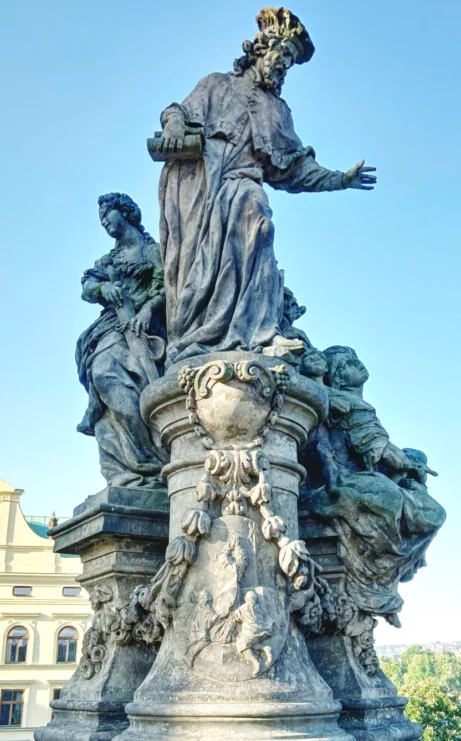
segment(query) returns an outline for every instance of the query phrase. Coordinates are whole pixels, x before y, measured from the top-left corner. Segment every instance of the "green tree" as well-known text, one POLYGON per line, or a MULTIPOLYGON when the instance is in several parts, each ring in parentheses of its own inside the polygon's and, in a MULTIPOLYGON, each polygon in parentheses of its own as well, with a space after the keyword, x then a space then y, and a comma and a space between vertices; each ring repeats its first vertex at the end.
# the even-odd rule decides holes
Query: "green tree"
POLYGON ((406 649, 403 653, 400 660, 401 661, 404 673, 406 673, 409 665, 412 661, 415 656, 418 656, 424 653, 423 647, 419 645, 413 645, 406 649))
POLYGON ((404 681, 405 672, 400 659, 383 657, 380 660, 380 665, 382 670, 393 683, 394 683, 399 691, 404 681))
POLYGON ((424 741, 461 741, 461 705, 455 696, 450 696, 432 679, 426 679, 416 682, 412 682, 404 684, 402 694, 406 695, 409 701, 407 706, 406 713, 410 720, 421 723, 425 729, 424 736, 424 741))
MULTIPOLYGON (((427 679, 436 678, 436 658, 435 654, 427 650, 424 650, 419 653, 412 654, 406 661, 406 671, 404 679, 405 683, 412 683, 421 681, 427 679)), ((405 665, 403 660, 405 653, 402 658, 402 664, 405 665)))
POLYGON ((435 675, 440 684, 448 690, 457 692, 461 691, 461 660, 459 657, 452 653, 444 651, 444 652, 435 656, 435 675))

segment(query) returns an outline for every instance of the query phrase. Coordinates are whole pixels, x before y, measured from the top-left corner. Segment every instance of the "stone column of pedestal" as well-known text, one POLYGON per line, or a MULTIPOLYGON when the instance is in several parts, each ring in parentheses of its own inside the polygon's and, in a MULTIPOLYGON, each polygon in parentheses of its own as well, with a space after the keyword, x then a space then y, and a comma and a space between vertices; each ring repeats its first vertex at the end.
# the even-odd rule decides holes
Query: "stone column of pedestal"
POLYGON ((38 729, 35 734, 37 741, 108 741, 127 726, 125 706, 150 669, 155 657, 154 648, 133 639, 132 626, 123 623, 121 608, 126 605, 136 587, 147 582, 163 563, 168 534, 168 504, 165 489, 151 490, 114 487, 108 487, 100 493, 90 497, 75 510, 72 518, 51 531, 57 552, 80 555, 84 570, 78 581, 89 591, 95 615, 92 626, 83 638, 83 654, 79 667, 62 692, 61 698, 52 702, 53 720, 46 726, 38 729))
POLYGON ((351 741, 353 737, 338 727, 339 703, 313 666, 303 637, 291 613, 312 596, 317 585, 316 568, 298 534, 297 496, 302 470, 297 461, 297 447, 327 411, 326 393, 316 384, 264 357, 247 353, 227 353, 193 359, 187 368, 174 368, 143 392, 141 406, 144 417, 171 451, 171 462, 165 467, 170 501, 170 539, 164 568, 151 586, 151 597, 143 596, 144 605, 149 605, 154 619, 166 629, 154 666, 126 709, 131 723, 117 741, 180 739, 191 741, 208 738, 230 741, 297 738, 330 741, 351 741))
MULTIPOLYGON (((420 724, 411 722, 404 714, 407 698, 398 696, 397 689, 378 667, 376 656, 373 664, 363 660, 366 651, 367 659, 373 650, 371 642, 372 632, 367 632, 362 652, 360 643, 364 636, 347 635, 347 623, 343 630, 310 635, 308 639, 309 653, 318 671, 332 689, 335 697, 341 702, 342 708, 339 724, 359 741, 415 741, 422 738, 423 729, 420 724)), ((336 597, 342 593, 345 571, 338 555, 338 537, 332 527, 319 521, 301 507, 300 514, 300 533, 314 559, 323 569, 322 575, 327 579, 336 597)))

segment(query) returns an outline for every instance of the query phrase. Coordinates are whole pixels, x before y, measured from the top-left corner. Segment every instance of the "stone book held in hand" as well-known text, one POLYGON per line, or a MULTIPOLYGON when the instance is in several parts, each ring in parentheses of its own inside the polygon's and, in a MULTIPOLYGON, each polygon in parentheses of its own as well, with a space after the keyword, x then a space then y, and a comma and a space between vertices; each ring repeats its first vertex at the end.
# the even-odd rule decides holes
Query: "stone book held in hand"
POLYGON ((153 137, 147 139, 147 149, 153 161, 158 162, 163 162, 168 161, 173 158, 189 159, 200 158, 203 152, 203 147, 202 136, 200 133, 194 134, 185 134, 183 148, 179 151, 167 152, 161 151, 160 147, 161 139, 163 132, 155 132, 153 137))

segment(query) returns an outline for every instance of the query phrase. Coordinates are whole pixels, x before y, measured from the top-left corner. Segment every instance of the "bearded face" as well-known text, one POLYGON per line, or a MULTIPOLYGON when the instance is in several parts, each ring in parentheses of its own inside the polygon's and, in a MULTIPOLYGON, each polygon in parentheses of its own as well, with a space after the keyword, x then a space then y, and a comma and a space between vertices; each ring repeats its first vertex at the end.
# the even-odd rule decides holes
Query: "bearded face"
POLYGON ((257 60, 257 67, 261 76, 263 85, 267 89, 279 94, 282 88, 285 77, 288 70, 295 62, 296 58, 296 47, 288 40, 271 39, 268 46, 257 60))

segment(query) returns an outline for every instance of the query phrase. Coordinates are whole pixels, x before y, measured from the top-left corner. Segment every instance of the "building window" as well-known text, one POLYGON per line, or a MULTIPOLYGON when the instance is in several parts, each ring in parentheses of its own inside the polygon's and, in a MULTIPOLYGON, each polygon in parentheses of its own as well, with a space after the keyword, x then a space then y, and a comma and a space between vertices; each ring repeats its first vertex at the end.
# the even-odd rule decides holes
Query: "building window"
POLYGON ((27 654, 28 632, 23 626, 16 626, 9 631, 7 639, 6 663, 22 663, 26 662, 27 654))
POLYGON ((13 596, 30 596, 32 592, 32 587, 28 586, 14 586, 13 589, 13 596))
POLYGON ((24 690, 10 690, 6 689, 1 691, 0 716, 0 726, 20 726, 22 719, 23 698, 24 690))
MULTIPOLYGON (((62 688, 54 688, 52 691, 52 700, 59 700, 61 696, 62 688)), ((51 720, 54 720, 54 712, 52 712, 51 715, 51 720)))
POLYGON ((78 635, 77 631, 71 627, 66 627, 61 629, 58 635, 57 663, 72 663, 76 661, 76 654, 78 635))
POLYGON ((79 587, 69 586, 71 587, 63 587, 62 594, 63 596, 68 597, 76 597, 80 596, 81 592, 81 588, 79 587))

